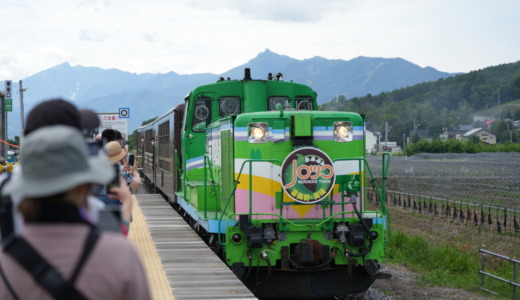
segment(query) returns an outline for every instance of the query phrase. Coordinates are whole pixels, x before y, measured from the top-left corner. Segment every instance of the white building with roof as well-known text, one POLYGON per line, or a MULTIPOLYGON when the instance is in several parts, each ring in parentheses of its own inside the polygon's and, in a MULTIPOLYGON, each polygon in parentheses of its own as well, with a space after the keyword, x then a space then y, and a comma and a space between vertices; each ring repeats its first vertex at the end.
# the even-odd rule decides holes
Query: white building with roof
POLYGON ((470 138, 472 136, 476 136, 480 139, 479 140, 487 144, 495 145, 496 143, 496 135, 495 135, 488 131, 482 128, 476 128, 467 132, 461 136, 461 140, 466 140, 470 138))
POLYGON ((366 130, 366 153, 370 153, 377 152, 378 148, 378 136, 374 133, 368 130, 366 130))

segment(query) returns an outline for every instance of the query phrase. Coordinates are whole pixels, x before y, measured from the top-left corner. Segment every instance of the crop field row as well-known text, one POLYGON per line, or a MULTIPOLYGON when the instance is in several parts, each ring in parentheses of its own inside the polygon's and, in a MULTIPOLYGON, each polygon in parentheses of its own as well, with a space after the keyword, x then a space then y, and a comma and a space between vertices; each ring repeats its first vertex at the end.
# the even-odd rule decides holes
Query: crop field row
MULTIPOLYGON (((439 217, 478 227, 484 227, 500 233, 509 234, 520 237, 520 153, 482 153, 478 154, 422 154, 409 157, 392 157, 387 180, 387 205, 409 210, 421 214, 428 214, 439 217)), ((371 157, 368 162, 377 181, 381 180, 380 163, 378 157, 371 157)), ((368 192, 368 201, 376 200, 374 193, 368 192)))

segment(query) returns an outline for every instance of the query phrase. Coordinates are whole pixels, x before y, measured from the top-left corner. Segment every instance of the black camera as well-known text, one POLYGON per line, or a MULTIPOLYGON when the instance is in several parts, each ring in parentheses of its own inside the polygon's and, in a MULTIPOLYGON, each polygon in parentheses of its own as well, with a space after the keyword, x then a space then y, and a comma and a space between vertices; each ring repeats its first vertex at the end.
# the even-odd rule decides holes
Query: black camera
POLYGON ((87 144, 88 152, 90 156, 98 156, 100 152, 104 151, 102 141, 94 141, 92 142, 88 142, 87 144))
POLYGON ((134 154, 131 154, 129 155, 128 166, 131 167, 134 165, 135 160, 135 156, 134 154))
POLYGON ((99 212, 99 220, 97 225, 100 229, 105 230, 116 232, 121 232, 121 205, 108 205, 99 212))
POLYGON ((107 184, 106 188, 107 194, 109 194, 112 188, 115 187, 119 187, 120 185, 120 168, 118 163, 117 163, 113 165, 115 173, 114 178, 107 184))

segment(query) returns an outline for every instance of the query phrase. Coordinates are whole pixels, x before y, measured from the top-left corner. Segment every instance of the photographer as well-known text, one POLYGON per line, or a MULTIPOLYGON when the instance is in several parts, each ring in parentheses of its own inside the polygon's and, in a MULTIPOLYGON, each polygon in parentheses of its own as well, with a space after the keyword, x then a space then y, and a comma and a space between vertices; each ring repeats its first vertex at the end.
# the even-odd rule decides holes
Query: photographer
POLYGON ((126 184, 130 187, 131 191, 135 191, 137 189, 141 187, 142 183, 139 175, 137 171, 137 167, 134 160, 131 165, 126 159, 128 153, 126 149, 121 146, 119 142, 115 141, 111 141, 106 144, 105 147, 108 156, 111 162, 115 164, 119 164, 121 171, 121 175, 125 180, 126 184))
MULTIPOLYGON (((69 126, 78 130, 87 131, 98 127, 100 123, 98 116, 93 112, 88 110, 79 110, 70 102, 58 98, 44 101, 35 106, 28 114, 24 131, 24 137, 28 136, 37 129, 48 126, 59 125, 69 126)), ((2 240, 6 239, 9 235, 16 235, 21 229, 23 225, 23 220, 18 213, 16 208, 21 200, 19 195, 14 194, 7 197, 2 197, 2 213, 1 226, 2 240)), ((94 197, 88 197, 89 207, 89 216, 93 222, 97 222, 99 217, 99 212, 104 209, 105 205, 100 201, 94 197)), ((0 190, 2 185, 9 180, 9 173, 5 173, 0 176, 0 190)), ((18 172, 19 166, 14 166, 16 167, 13 173, 12 177, 20 176, 20 172, 18 172)))
MULTIPOLYGON (((104 146, 110 161, 116 168, 115 169, 118 174, 118 180, 112 185, 123 187, 127 187, 131 189, 135 189, 141 187, 141 181, 136 169, 135 163, 130 167, 125 161, 127 153, 126 149, 121 147, 120 143, 116 141, 111 141, 104 146)), ((133 203, 133 199, 118 198, 118 195, 113 193, 114 191, 113 186, 97 185, 94 190, 93 194, 107 205, 116 206, 121 206, 121 218, 123 223, 122 230, 125 235, 127 234, 131 217, 133 203)))
MULTIPOLYGON (((146 277, 138 256, 132 244, 120 235, 108 232, 99 233, 90 222, 88 216, 88 195, 92 184, 106 184, 113 178, 114 173, 106 157, 89 157, 81 133, 76 129, 65 126, 47 126, 33 132, 24 139, 21 149, 21 173, 6 184, 3 193, 19 195, 22 199, 19 208, 26 222, 19 237, 6 244, 0 255, 0 299, 150 299, 146 277), (26 267, 36 260, 37 267, 45 263, 50 267, 43 269, 26 267), (30 253, 33 260, 23 261, 25 253, 30 253)), ((127 186, 123 186, 111 189, 119 197, 128 200, 131 196, 127 186)))
POLYGON ((135 155, 131 154, 129 156, 128 162, 125 157, 121 162, 123 166, 123 171, 122 169, 121 175, 125 180, 131 191, 133 193, 142 186, 142 181, 139 174, 137 170, 137 166, 135 160, 135 155))

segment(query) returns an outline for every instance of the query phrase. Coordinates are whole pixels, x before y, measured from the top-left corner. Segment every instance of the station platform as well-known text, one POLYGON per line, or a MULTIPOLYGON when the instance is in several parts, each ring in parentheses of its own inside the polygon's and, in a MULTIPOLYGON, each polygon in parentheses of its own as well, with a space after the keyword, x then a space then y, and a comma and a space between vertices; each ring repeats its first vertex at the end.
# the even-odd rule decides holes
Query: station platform
POLYGON ((257 299, 191 228, 177 212, 158 194, 137 194, 133 210, 133 220, 130 227, 128 238, 135 243, 146 271, 153 299, 174 299, 178 300, 191 299, 257 299))

